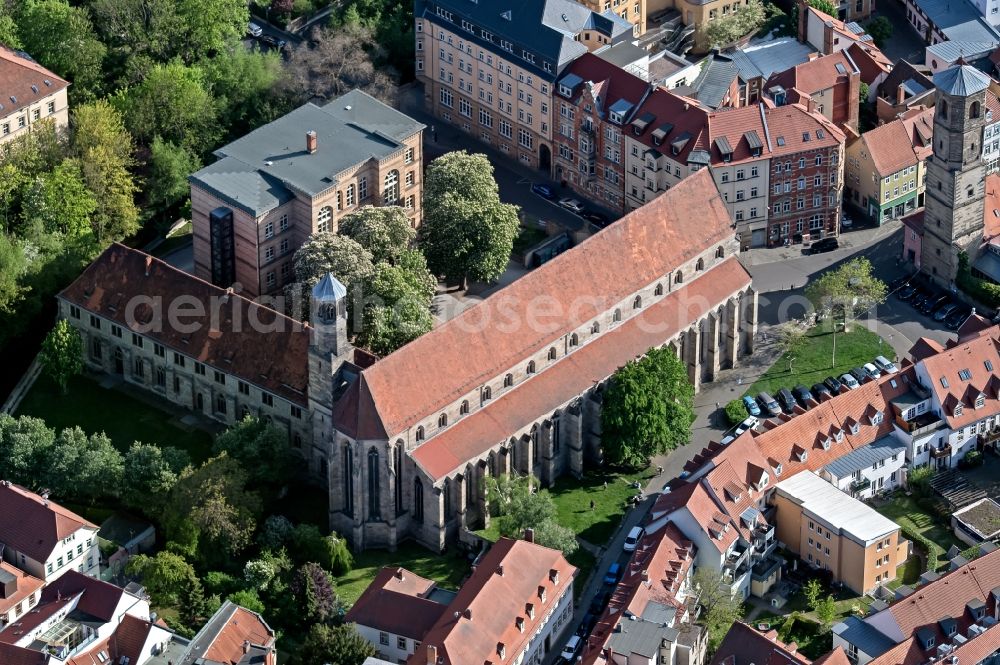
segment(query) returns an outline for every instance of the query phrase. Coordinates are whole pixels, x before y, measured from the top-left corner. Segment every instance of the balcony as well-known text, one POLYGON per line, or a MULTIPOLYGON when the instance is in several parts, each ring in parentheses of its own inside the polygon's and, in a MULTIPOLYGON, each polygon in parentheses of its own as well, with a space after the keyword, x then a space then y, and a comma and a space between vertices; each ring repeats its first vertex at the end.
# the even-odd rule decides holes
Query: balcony
POLYGON ((895 423, 902 431, 906 432, 912 437, 916 437, 940 429, 944 424, 943 418, 934 413, 923 413, 908 421, 902 419, 902 417, 897 417, 895 423))
POLYGON ((946 457, 950 457, 952 452, 952 446, 949 444, 945 444, 944 446, 937 448, 931 448, 930 451, 931 457, 935 459, 946 457))
POLYGON ((983 445, 987 445, 1000 440, 1000 427, 995 427, 995 428, 984 433, 979 435, 979 440, 983 445))
POLYGON ((871 480, 865 477, 861 477, 863 478, 853 480, 850 485, 852 492, 861 492, 866 490, 871 487, 871 480))
POLYGON ((745 543, 737 543, 731 551, 727 555, 725 563, 725 566, 734 569, 739 569, 747 563, 749 556, 750 549, 745 543))

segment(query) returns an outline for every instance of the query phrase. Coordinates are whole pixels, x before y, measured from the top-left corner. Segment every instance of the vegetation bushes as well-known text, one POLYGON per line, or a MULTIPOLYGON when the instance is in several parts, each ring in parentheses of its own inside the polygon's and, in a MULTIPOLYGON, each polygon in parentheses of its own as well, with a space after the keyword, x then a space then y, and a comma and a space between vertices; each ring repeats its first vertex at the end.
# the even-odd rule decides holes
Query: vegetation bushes
POLYGON ((736 425, 742 422, 748 415, 747 409, 741 399, 734 399, 727 403, 725 407, 725 414, 728 420, 731 425, 736 425))
POLYGON ((913 542, 917 545, 925 552, 927 559, 927 570, 932 571, 936 571, 939 565, 941 557, 945 554, 944 550, 938 545, 918 532, 910 526, 905 524, 900 524, 901 531, 905 537, 913 542))
POLYGON ((969 257, 967 253, 963 252, 959 254, 959 264, 956 279, 956 284, 962 291, 975 300, 992 308, 1000 307, 1000 285, 972 276, 969 257))

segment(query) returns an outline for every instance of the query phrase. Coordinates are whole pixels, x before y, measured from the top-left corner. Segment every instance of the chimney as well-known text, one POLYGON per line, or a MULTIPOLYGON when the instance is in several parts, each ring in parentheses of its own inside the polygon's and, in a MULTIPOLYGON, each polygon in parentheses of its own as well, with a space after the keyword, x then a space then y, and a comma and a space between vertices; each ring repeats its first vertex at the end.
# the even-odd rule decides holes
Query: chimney
POLYGON ((244 640, 242 647, 242 651, 244 655, 248 654, 249 650, 250 650, 251 642, 248 640, 244 640))
POLYGON ((426 665, 437 665, 437 650, 436 646, 428 644, 426 647, 427 660, 426 665))
POLYGON ((534 543, 534 528, 526 528, 524 531, 524 540, 531 543, 534 543))
POLYGON ((404 570, 401 566, 395 571, 395 577, 400 581, 404 580, 404 570))
POLYGON ((906 96, 906 92, 903 84, 900 84, 897 88, 896 104, 899 105, 904 104, 906 96))
POLYGON ((467 619, 471 621, 472 619, 472 613, 471 608, 466 608, 463 613, 463 616, 467 619))
POLYGON ((649 581, 649 574, 648 569, 644 569, 642 572, 642 581, 648 583, 649 581))
POLYGON ((503 565, 500 563, 497 567, 496 571, 499 576, 503 576, 504 572, 503 565))
POLYGON ((808 54, 808 61, 812 61, 821 56, 818 52, 812 52, 808 54))
POLYGON ((145 276, 148 277, 150 273, 151 266, 153 261, 153 257, 147 254, 145 262, 145 276))
POLYGON ((306 131, 306 148, 308 153, 311 154, 315 153, 317 151, 318 143, 318 138, 316 133, 314 130, 306 131))

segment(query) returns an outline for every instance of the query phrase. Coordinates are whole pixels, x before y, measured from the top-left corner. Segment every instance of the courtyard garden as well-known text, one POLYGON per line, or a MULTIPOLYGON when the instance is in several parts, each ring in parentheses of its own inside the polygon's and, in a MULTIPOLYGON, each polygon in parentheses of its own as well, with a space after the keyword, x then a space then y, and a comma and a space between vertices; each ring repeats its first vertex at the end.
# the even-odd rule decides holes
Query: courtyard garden
MULTIPOLYGON (((926 568, 936 570, 946 563, 945 554, 953 545, 963 550, 967 547, 957 540, 951 530, 950 523, 926 502, 922 502, 914 497, 898 492, 886 501, 877 503, 875 507, 880 513, 900 525, 903 536, 914 542, 915 548, 928 559, 926 568)), ((908 561, 908 573, 905 577, 913 577, 908 561)), ((919 579, 922 570, 915 575, 919 579)))
POLYGON ((87 376, 75 376, 68 381, 68 393, 63 394, 52 379, 42 373, 19 406, 16 415, 27 415, 43 419, 48 426, 58 430, 78 426, 88 434, 104 432, 119 451, 126 452, 134 441, 152 444, 172 446, 186 451, 193 461, 203 461, 210 455, 213 435, 199 429, 183 427, 174 415, 136 398, 117 388, 106 388, 87 376))
POLYGON ((842 374, 871 361, 876 355, 894 356, 891 346, 883 341, 880 336, 856 322, 849 324, 847 331, 840 331, 834 334, 829 322, 824 322, 807 330, 799 339, 795 340, 774 364, 748 389, 747 394, 754 395, 763 391, 773 395, 781 388, 790 388, 801 383, 808 387, 832 375, 838 377, 842 374))
POLYGON ((449 552, 437 554, 413 542, 401 546, 394 552, 383 550, 369 550, 354 554, 354 565, 351 571, 335 579, 337 596, 346 608, 352 606, 368 586, 383 566, 402 567, 422 577, 433 580, 445 589, 455 591, 471 572, 470 561, 457 553, 449 552))

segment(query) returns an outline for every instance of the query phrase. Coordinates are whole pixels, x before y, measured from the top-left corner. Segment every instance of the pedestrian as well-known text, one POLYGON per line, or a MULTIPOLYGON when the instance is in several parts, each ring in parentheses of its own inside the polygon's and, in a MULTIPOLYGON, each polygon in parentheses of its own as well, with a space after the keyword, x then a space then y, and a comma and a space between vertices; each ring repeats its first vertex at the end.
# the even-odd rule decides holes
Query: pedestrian
POLYGON ((657 476, 658 476, 662 475, 663 471, 663 469, 662 465, 658 465, 657 470, 657 476))
POLYGON ((719 409, 720 407, 720 402, 717 401, 715 404, 716 409, 719 409))
POLYGON ((592 498, 590 501, 590 510, 593 512, 595 509, 595 502, 592 498))
POLYGON ((606 480, 603 482, 603 486, 604 490, 607 490, 607 482, 606 480))

